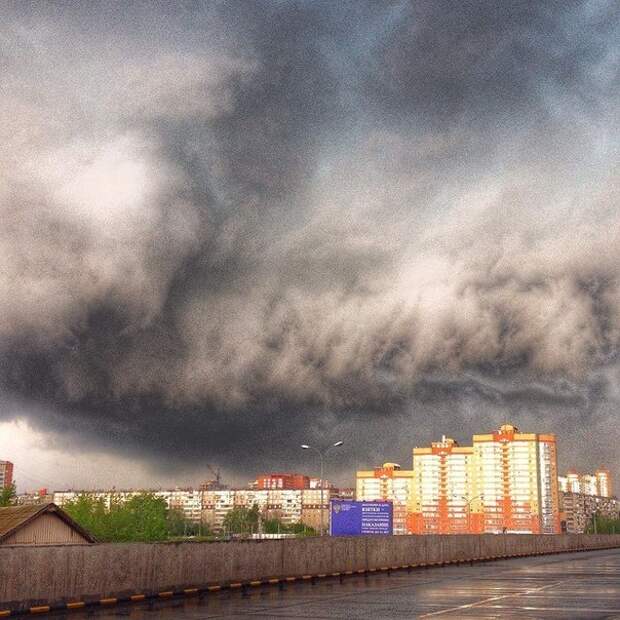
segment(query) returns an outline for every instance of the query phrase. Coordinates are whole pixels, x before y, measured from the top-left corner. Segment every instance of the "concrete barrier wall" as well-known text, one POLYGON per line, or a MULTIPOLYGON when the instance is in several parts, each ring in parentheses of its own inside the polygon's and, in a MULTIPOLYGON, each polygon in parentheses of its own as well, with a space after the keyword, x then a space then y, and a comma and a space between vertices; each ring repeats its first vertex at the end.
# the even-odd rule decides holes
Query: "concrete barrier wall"
POLYGON ((95 602, 103 598, 127 598, 135 594, 156 595, 161 592, 181 592, 187 588, 205 588, 260 580, 296 578, 434 564, 576 550, 620 547, 620 535, 574 535, 548 536, 499 535, 411 536, 320 538, 211 543, 105 544, 88 545, 10 546, 0 547, 0 610, 24 610, 36 605, 62 606, 73 601, 95 602))

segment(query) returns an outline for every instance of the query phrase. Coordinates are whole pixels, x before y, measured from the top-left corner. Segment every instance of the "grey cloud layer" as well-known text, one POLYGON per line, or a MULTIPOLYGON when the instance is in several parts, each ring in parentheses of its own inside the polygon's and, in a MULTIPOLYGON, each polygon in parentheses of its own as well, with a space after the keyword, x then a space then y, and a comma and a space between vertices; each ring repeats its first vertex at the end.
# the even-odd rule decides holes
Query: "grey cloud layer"
MULTIPOLYGON (((291 443, 334 427, 349 434, 356 459, 379 458, 370 447, 378 425, 387 422, 386 449, 402 441, 404 425, 413 428, 420 443, 441 430, 464 435, 509 416, 544 429, 553 425, 570 446, 586 421, 593 431, 607 428, 618 402, 618 350, 620 343, 620 209, 618 205, 618 25, 616 4, 446 3, 274 3, 182 3, 173 15, 164 4, 124 7, 8 4, 1 29, 0 178, 0 295, 1 380, 6 393, 35 400, 55 413, 36 416, 36 423, 49 430, 82 432, 87 441, 130 449, 147 458, 162 450, 172 462, 192 461, 211 454, 233 469, 253 466, 270 458, 271 440, 291 443)), ((291 448, 281 449, 282 466, 297 463, 291 448)), ((602 455, 612 460, 612 449, 603 442, 602 455)))

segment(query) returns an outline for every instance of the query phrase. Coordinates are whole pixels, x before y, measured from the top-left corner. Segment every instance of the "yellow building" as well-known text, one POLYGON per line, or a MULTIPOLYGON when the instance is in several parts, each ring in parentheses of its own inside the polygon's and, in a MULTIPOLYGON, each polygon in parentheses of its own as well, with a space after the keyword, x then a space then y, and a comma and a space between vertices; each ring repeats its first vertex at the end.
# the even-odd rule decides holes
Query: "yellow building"
MULTIPOLYGON (((520 433, 516 427, 507 424, 491 434, 473 435, 473 446, 460 446, 453 439, 445 437, 427 447, 418 447, 413 449, 413 471, 402 471, 398 465, 390 463, 370 471, 357 471, 357 500, 390 500, 394 502, 394 532, 420 534, 499 533, 560 533, 560 521, 556 445, 555 436, 550 434, 520 433)), ((600 480, 597 484, 610 490, 609 473, 600 469, 600 480)), ((569 487, 572 482, 570 474, 565 484, 569 487)))
POLYGON ((461 447, 453 439, 444 437, 439 442, 433 442, 429 448, 414 448, 413 455, 414 486, 408 528, 410 532, 419 534, 428 533, 466 533, 475 529, 474 517, 479 499, 478 496, 473 456, 474 452, 472 447, 461 447))
POLYGON ((382 467, 366 471, 358 471, 356 475, 356 499, 360 501, 391 501, 393 505, 393 534, 407 534, 407 523, 408 507, 411 501, 414 471, 404 470, 397 463, 384 463, 382 467))
POLYGON ((576 493, 581 493, 581 487, 580 474, 572 470, 568 470, 566 478, 567 484, 567 492, 576 493))
POLYGON ((610 473, 607 469, 602 468, 595 471, 596 483, 597 495, 604 497, 612 497, 612 487, 610 473))
POLYGON ((482 532, 560 533, 556 445, 554 434, 542 434, 520 433, 516 427, 506 424, 493 434, 473 435, 473 447, 477 466, 478 488, 482 497, 482 532))
POLYGON ((558 476, 558 483, 560 491, 567 493, 577 493, 591 496, 608 497, 612 497, 612 486, 610 472, 605 468, 600 467, 592 474, 581 474, 573 470, 569 470, 566 476, 558 476))

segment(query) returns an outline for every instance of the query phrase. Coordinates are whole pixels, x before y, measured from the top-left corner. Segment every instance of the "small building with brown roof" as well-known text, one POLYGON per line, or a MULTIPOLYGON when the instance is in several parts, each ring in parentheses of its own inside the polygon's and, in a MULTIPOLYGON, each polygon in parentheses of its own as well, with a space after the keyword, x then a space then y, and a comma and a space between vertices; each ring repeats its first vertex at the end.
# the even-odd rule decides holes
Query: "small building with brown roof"
POLYGON ((93 536, 78 524, 64 511, 53 503, 46 504, 0 507, 0 546, 8 545, 69 544, 87 544, 96 542, 93 536))

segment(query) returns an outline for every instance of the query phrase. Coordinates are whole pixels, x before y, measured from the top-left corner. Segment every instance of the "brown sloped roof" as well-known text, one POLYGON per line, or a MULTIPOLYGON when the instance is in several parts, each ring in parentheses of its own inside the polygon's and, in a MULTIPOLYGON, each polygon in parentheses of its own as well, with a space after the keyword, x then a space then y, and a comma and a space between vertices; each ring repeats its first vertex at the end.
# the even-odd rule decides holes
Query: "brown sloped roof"
POLYGON ((64 511, 53 503, 46 504, 0 507, 0 543, 14 533, 35 519, 40 515, 46 513, 54 513, 70 527, 76 531, 88 541, 92 543, 96 541, 94 537, 78 524, 64 511))

